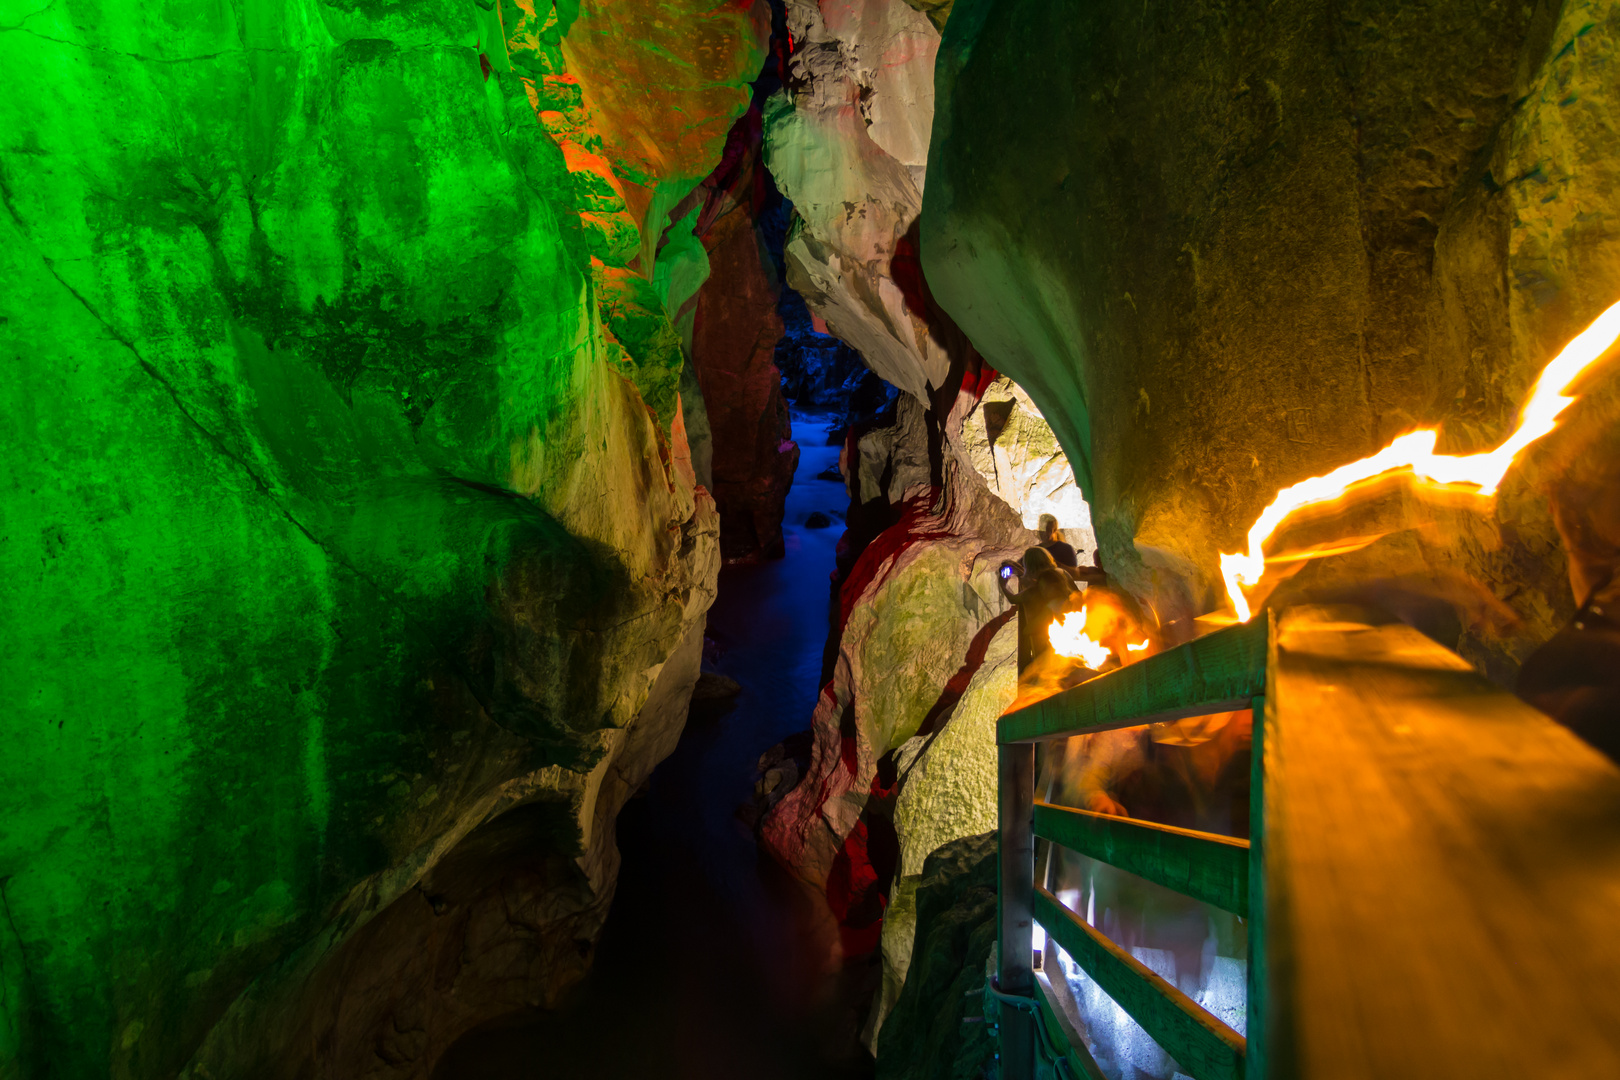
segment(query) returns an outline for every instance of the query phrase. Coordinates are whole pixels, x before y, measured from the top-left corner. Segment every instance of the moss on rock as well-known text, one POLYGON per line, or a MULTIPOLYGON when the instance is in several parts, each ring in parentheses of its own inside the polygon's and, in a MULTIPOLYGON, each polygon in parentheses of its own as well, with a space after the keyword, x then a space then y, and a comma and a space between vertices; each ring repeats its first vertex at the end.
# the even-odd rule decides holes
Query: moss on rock
POLYGON ((909 975, 879 1040, 876 1074, 879 1080, 984 1080, 997 1075, 994 1062, 996 1047, 991 1020, 984 1015, 984 984, 995 938, 997 839, 994 831, 953 841, 929 856, 916 892, 916 943, 909 975))
MULTIPOLYGON (((482 820, 527 802, 556 804, 558 827, 546 842, 596 904, 611 890, 613 790, 602 774, 651 768, 635 751, 665 738, 635 731, 661 673, 712 600, 717 555, 712 502, 676 469, 673 330, 651 303, 628 362, 601 331, 589 260, 619 250, 601 238, 628 227, 630 258, 641 248, 637 219, 611 221, 621 180, 580 155, 594 123, 560 46, 569 20, 501 5, 511 50, 470 5, 442 3, 32 6, 0 20, 0 350, 6 358, 0 667, 15 698, 0 766, 0 1075, 172 1077, 194 1061, 197 1076, 298 1070, 302 1057, 279 1053, 287 1011, 350 935, 401 896, 482 820)), ((716 155, 758 56, 758 23, 746 8, 677 4, 674 30, 624 52, 703 46, 700 98, 724 115, 712 136, 679 126, 686 156, 716 155)), ((408 1073, 437 1042, 407 1039, 365 1067, 408 1073)), ((615 131, 655 139, 672 122, 649 109, 617 115, 615 131)), ((333 1038, 369 1046, 373 1028, 339 1025, 333 1038)), ((528 975, 541 986, 573 969, 538 962, 528 975)))

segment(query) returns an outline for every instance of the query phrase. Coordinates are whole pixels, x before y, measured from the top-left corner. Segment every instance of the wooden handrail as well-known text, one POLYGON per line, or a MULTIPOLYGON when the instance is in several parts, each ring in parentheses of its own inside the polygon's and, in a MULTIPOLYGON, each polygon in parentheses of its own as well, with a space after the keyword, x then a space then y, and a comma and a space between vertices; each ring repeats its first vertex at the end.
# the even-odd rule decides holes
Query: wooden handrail
MULTIPOLYGON (((1036 835, 1250 920, 1254 876, 1248 841, 1030 801, 1023 774, 1032 768, 1033 744, 1044 740, 1258 706, 1265 691, 1274 622, 1268 614, 1252 622, 1222 629, 1013 712, 1000 718, 1002 880, 1000 894, 1001 975, 1006 986, 1028 977, 1031 917, 1139 1024, 1197 1080, 1226 1080, 1244 1076, 1248 1066, 1245 1039, 1066 908, 1047 890, 1033 887, 1031 849, 1036 835)), ((1004 1027, 1001 1040, 1003 1075, 1018 1080, 1035 1076, 1028 1033, 1016 1024, 1004 1027)))
POLYGON ((1249 910, 1249 842, 1241 839, 1035 801, 1033 826, 1035 835, 1201 901, 1246 918, 1249 910))
POLYGON ((1267 999, 1266 1064, 1273 1077, 1344 1080, 1496 1075, 1568 1080, 1620 1076, 1620 939, 1614 927, 1620 896, 1620 769, 1570 732, 1477 674, 1462 658, 1408 626, 1364 612, 1300 607, 1278 617, 1263 739, 1263 943, 1275 961, 1257 988, 1267 999))
POLYGON ((1033 911, 1036 922, 1182 1067, 1197 1080, 1241 1080, 1244 1076, 1246 1039, 1074 913, 1043 887, 1035 887, 1033 911))
POLYGON ((1030 742, 1248 708, 1253 697, 1264 692, 1270 622, 1264 615, 1251 622, 1228 627, 1058 693, 999 718, 998 741, 1003 744, 1030 742))
POLYGON ((1128 819, 1004 798, 1003 840, 1017 857, 1003 864, 1003 889, 1022 899, 1002 917, 1034 920, 1187 1071, 1200 1080, 1344 1080, 1499 1074, 1577 1080, 1620 1073, 1620 936, 1613 932, 1615 898, 1620 895, 1620 768, 1569 732, 1481 676, 1455 653, 1388 617, 1360 609, 1297 607, 1206 636, 1003 717, 998 734, 1008 755, 1044 739, 1250 705, 1254 712, 1250 845, 1128 819), (1030 881, 1029 837, 1035 834, 1248 918, 1247 1040, 1226 1026, 1030 881), (1234 876, 1247 863, 1245 886, 1234 876))

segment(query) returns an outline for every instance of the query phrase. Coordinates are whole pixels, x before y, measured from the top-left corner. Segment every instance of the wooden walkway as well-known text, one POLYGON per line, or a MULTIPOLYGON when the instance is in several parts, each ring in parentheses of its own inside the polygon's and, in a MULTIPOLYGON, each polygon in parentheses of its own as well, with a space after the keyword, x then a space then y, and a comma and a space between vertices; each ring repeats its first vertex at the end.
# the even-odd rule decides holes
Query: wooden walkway
MULTIPOLYGON (((1056 1005, 1027 960, 1035 920, 1198 1080, 1230 1077, 1347 1080, 1460 1077, 1620 1078, 1620 768, 1538 712, 1483 679, 1459 657, 1405 626, 1360 609, 1299 608, 1212 634, 1003 717, 1002 989, 1039 997, 1048 1019, 1056 1005), (1032 782, 1033 741, 1245 706, 1256 708, 1252 843, 1036 804, 1022 785, 1032 782), (1034 883, 1031 853, 1037 835, 1250 918, 1248 1039, 1239 1035, 1151 973, 1034 883)), ((1096 1075, 1084 1048, 1071 1045, 1084 1017, 1037 1025, 1007 1008, 1003 1025, 1003 1060, 1009 1080, 1051 1071, 1054 1050, 1064 1053, 1069 1075, 1096 1075)))

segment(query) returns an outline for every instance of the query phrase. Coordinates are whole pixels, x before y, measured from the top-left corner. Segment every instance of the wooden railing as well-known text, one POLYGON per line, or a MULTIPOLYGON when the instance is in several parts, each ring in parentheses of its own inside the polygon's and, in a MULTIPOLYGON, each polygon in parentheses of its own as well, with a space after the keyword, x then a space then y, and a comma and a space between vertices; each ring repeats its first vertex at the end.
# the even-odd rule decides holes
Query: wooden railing
MULTIPOLYGON (((1172 1057, 1199 1080, 1223 1080, 1245 1076, 1246 1039, 1102 934, 1034 881, 1034 839, 1044 839, 1246 918, 1250 917, 1251 842, 1033 801, 1034 749, 1036 742, 1245 708, 1254 709, 1259 731, 1271 621, 1264 617, 1252 623, 1226 628, 1005 715, 998 724, 1002 772, 1002 890, 999 983, 1004 993, 1038 995, 1047 1011, 1059 1010, 1033 970, 1033 926, 1035 922, 1172 1057)), ((1033 1077, 1037 1047, 1034 1014, 1006 1010, 1002 1028, 1004 1077, 1033 1077)), ((1068 1046, 1073 1072, 1098 1075, 1084 1047, 1068 1046)))
POLYGON ((1034 964, 1035 923, 1196 1080, 1472 1076, 1620 1076, 1620 769, 1540 714, 1478 676, 1464 660, 1405 626, 1360 610, 1307 608, 1223 629, 1003 716, 999 722, 1001 874, 998 947, 1002 1077, 1009 1080, 1051 1075, 1102 1078, 1081 1034, 1086 1022, 1034 964), (1035 744, 1051 739, 1245 708, 1254 712, 1249 841, 1037 802, 1034 797, 1035 744), (1085 855, 1246 919, 1248 935, 1246 1038, 1159 976, 1034 880, 1037 838, 1085 855))

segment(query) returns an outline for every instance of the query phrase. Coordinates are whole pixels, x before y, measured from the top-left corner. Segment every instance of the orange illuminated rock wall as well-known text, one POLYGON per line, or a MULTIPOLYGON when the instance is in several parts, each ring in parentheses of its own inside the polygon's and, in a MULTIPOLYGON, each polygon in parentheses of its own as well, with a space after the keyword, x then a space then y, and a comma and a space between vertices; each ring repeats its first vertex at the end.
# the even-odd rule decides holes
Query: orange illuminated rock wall
MULTIPOLYGON (((1057 431, 1093 506, 1103 562, 1168 620, 1218 605, 1217 551, 1239 551, 1247 528, 1278 488, 1366 455, 1413 427, 1440 424, 1442 451, 1486 450, 1512 428, 1528 384, 1565 341, 1620 295, 1620 250, 1608 224, 1617 212, 1614 66, 1620 31, 1612 6, 1580 0, 1550 5, 1258 2, 1184 12, 1116 1, 1069 8, 1026 0, 957 0, 947 23, 936 72, 935 119, 922 221, 923 260, 936 295, 984 354, 1026 388, 1057 431)), ((1572 610, 1566 544, 1612 551, 1615 513, 1599 524, 1589 507, 1612 457, 1612 370, 1557 434, 1528 455, 1491 506, 1454 509, 1392 494, 1356 513, 1281 537, 1283 547, 1338 535, 1385 534, 1367 549, 1306 567, 1277 597, 1367 599, 1403 610, 1503 680, 1572 610)), ((1576 562, 1574 587, 1593 576, 1576 562)))

